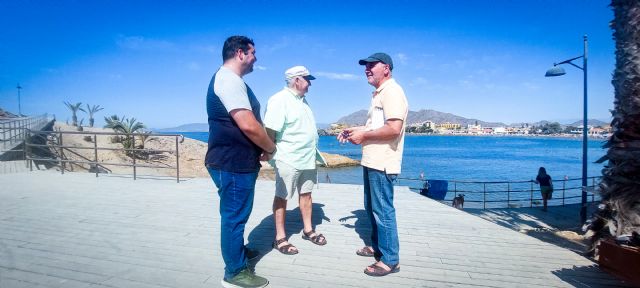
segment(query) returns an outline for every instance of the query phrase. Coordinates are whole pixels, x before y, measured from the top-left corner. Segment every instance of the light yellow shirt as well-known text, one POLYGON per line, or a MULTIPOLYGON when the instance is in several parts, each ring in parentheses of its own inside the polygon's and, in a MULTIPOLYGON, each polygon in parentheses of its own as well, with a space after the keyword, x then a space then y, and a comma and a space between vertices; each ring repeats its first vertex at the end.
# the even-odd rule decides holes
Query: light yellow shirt
POLYGON ((390 140, 370 140, 362 142, 362 158, 361 165, 370 168, 382 171, 386 171, 387 174, 399 174, 401 171, 402 157, 404 141, 404 133, 408 111, 408 103, 403 88, 392 78, 386 81, 374 91, 368 115, 368 119, 365 126, 365 130, 374 130, 385 125, 387 119, 398 119, 403 121, 401 133, 397 138, 390 140))
POLYGON ((312 169, 316 168, 316 159, 320 153, 317 149, 318 141, 318 135, 315 120, 312 112, 304 96, 299 96, 291 89, 286 87, 272 96, 268 101, 263 122, 266 128, 270 129, 276 132, 275 139, 277 150, 273 157, 274 160, 281 161, 299 170, 312 169))

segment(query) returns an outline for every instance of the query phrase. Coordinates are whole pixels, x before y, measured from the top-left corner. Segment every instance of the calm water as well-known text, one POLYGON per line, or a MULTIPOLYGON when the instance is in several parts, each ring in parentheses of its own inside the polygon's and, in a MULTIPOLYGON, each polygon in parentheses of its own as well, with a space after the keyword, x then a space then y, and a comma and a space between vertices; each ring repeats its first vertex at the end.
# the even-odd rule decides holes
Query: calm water
MULTIPOLYGON (((422 171, 428 179, 484 181, 517 181, 534 179, 540 166, 544 166, 552 177, 557 181, 565 177, 574 178, 581 178, 582 145, 581 138, 513 137, 501 136, 406 136, 401 178, 418 179, 422 171)), ((332 183, 362 184, 362 167, 348 167, 350 168, 320 169, 320 182, 325 182, 328 174, 332 183)), ((322 152, 344 155, 359 160, 361 156, 361 147, 350 144, 341 144, 332 136, 321 136, 319 146, 322 152)), ((606 150, 602 149, 603 140, 591 139, 588 144, 588 176, 600 176, 603 165, 592 163, 605 154, 606 150)), ((187 137, 206 142, 208 136, 207 132, 180 133, 187 137)))

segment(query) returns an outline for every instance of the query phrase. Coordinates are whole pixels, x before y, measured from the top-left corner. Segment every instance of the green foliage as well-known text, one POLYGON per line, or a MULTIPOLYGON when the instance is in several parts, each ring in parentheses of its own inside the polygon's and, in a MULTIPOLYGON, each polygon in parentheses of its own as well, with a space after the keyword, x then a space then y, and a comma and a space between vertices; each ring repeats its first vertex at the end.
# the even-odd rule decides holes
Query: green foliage
POLYGON ((544 125, 540 126, 532 126, 530 129, 530 133, 533 134, 544 134, 542 135, 558 134, 563 132, 563 130, 561 126, 558 122, 554 122, 552 123, 545 123, 544 125))
POLYGON ((72 104, 68 102, 64 101, 63 103, 67 106, 67 108, 71 110, 72 112, 72 126, 78 126, 77 121, 77 111, 81 111, 86 112, 83 108, 80 107, 82 103, 81 102, 75 103, 77 104, 72 104))
POLYGON ((92 127, 94 126, 94 118, 93 116, 98 112, 104 109, 105 108, 101 108, 100 105, 95 105, 89 106, 89 104, 86 104, 87 108, 87 112, 89 115, 89 126, 92 127))
POLYGON ((426 124, 421 125, 423 126, 409 126, 405 128, 405 132, 410 133, 432 133, 435 131, 432 129, 427 127, 426 124))
MULTIPOLYGON (((105 117, 105 124, 104 128, 111 128, 116 132, 126 134, 123 138, 120 138, 120 142, 127 151, 126 154, 132 157, 136 156, 135 152, 127 150, 136 148, 135 145, 135 139, 133 134, 137 132, 142 132, 147 134, 151 133, 142 131, 147 127, 141 122, 139 122, 134 118, 125 118, 125 116, 119 117, 117 115, 113 115, 109 117, 105 117)), ((141 136, 144 142, 148 138, 148 134, 147 137, 141 136)))
POLYGON ((571 131, 575 131, 579 129, 578 127, 572 126, 567 126, 564 130, 563 132, 568 134, 571 133, 573 132, 571 131))

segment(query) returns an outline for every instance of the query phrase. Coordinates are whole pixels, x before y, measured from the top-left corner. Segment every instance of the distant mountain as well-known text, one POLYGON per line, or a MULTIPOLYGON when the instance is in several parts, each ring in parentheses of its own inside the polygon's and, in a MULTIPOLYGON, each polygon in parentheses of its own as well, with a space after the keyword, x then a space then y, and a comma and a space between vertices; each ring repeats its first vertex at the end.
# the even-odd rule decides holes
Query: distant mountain
POLYGON ((185 124, 175 127, 169 128, 155 129, 151 129, 155 132, 208 132, 209 126, 208 128, 208 123, 191 123, 189 124, 185 124))
POLYGON ((363 109, 350 114, 346 116, 342 117, 335 122, 335 123, 346 124, 350 126, 358 126, 363 125, 366 123, 368 116, 368 111, 363 109))
MULTIPOLYGON (((529 126, 544 126, 545 124, 558 123, 563 127, 571 126, 576 127, 582 126, 583 123, 582 120, 577 121, 568 123, 564 123, 557 121, 551 121, 543 120, 538 122, 530 123, 513 123, 508 126, 517 127, 522 127, 526 125, 529 126)), ((594 127, 601 126, 609 125, 609 123, 596 119, 588 119, 587 124, 594 127)))
POLYGON ((445 122, 460 124, 463 126, 476 124, 480 125, 484 127, 491 127, 506 126, 506 124, 499 122, 486 122, 481 120, 475 119, 470 119, 460 116, 449 113, 441 112, 429 109, 424 110, 415 111, 409 111, 408 116, 407 123, 411 124, 416 123, 421 123, 427 121, 431 121, 437 123, 447 123, 445 122))
MULTIPOLYGON (((588 119, 587 121, 587 125, 596 126, 594 127, 601 126, 610 125, 610 123, 595 119, 588 119)), ((584 125, 582 120, 579 121, 576 121, 566 125, 576 127, 584 125)))
MULTIPOLYGON (((427 121, 431 121, 437 123, 444 123, 446 122, 460 124, 463 126, 470 124, 478 124, 486 127, 507 126, 503 123, 497 122, 487 122, 476 119, 470 119, 455 115, 454 114, 441 112, 429 109, 416 111, 409 111, 408 114, 407 124, 421 123, 427 121)), ((363 125, 366 123, 368 111, 366 110, 360 110, 346 116, 340 118, 336 123, 346 124, 350 126, 363 125)))

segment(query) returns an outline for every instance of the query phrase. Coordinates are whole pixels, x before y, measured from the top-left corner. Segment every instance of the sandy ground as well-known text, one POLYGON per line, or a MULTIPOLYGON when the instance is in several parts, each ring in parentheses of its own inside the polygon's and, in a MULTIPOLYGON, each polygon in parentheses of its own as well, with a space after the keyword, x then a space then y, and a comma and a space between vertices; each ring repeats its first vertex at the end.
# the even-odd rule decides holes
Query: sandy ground
MULTIPOLYGON (((94 146, 98 146, 97 159, 110 173, 125 174, 133 174, 133 168, 126 166, 118 166, 124 164, 132 164, 133 160, 122 151, 115 150, 122 148, 122 144, 112 142, 113 135, 95 135, 95 145, 93 134, 82 135, 78 134, 72 135, 63 133, 62 142, 65 146, 77 147, 65 152, 65 156, 69 159, 84 161, 94 161, 96 158, 94 146)), ((152 167, 138 167, 136 173, 142 175, 176 176, 176 136, 150 136, 144 144, 144 148, 151 151, 146 159, 136 158, 136 165, 150 166, 152 167)), ((180 177, 209 177, 203 164, 208 144, 193 139, 178 137, 178 149, 180 177)), ((358 161, 339 155, 322 153, 330 167, 338 167, 359 165, 358 161)), ((262 162, 262 167, 259 178, 273 180, 275 175, 273 169, 267 162, 262 162)), ((73 131, 77 132, 77 128, 63 123, 56 123, 54 127, 55 131, 73 131)), ((83 127, 83 132, 101 132, 112 133, 113 129, 83 127)), ((72 169, 80 171, 89 169, 89 163, 80 165, 72 165, 72 169)), ((141 140, 136 140, 136 146, 141 145, 141 140)))

